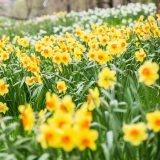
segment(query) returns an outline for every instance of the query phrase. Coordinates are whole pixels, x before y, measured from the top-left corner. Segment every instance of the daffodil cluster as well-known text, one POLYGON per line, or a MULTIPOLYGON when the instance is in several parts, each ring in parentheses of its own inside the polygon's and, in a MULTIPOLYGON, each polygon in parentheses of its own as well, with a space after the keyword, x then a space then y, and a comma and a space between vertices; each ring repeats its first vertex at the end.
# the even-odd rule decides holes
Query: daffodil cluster
MULTIPOLYGON (((159 95, 159 55, 160 51, 159 47, 160 31, 159 23, 160 19, 160 14, 155 17, 151 16, 147 17, 141 16, 133 26, 123 27, 110 27, 107 25, 92 24, 90 29, 86 30, 83 26, 76 26, 72 33, 67 32, 63 35, 48 35, 31 37, 15 36, 13 40, 7 37, 3 37, 0 41, 0 112, 2 116, 7 115, 16 115, 20 114, 21 123, 19 123, 24 136, 33 137, 35 143, 45 151, 55 150, 57 155, 62 151, 66 157, 74 152, 85 151, 84 155, 90 156, 89 160, 93 159, 95 153, 98 160, 106 158, 113 159, 111 155, 118 150, 127 154, 124 140, 136 146, 155 137, 156 133, 160 131, 159 95), (124 124, 124 121, 130 121, 135 115, 136 117, 131 124, 124 124), (107 154, 100 159, 98 159, 102 152, 107 154), (123 129, 124 137, 120 134, 123 129), (98 151, 93 153, 97 149, 98 151)), ((5 125, 2 123, 3 130, 5 125)), ((129 157, 124 155, 125 159, 129 157)), ((137 157, 132 159, 138 159, 137 157)))
MULTIPOLYGON (((71 96, 67 95, 61 99, 59 99, 57 95, 53 93, 53 94, 49 93, 49 91, 46 95, 46 110, 41 110, 39 113, 39 119, 37 123, 39 131, 39 132, 37 136, 37 140, 42 146, 44 148, 50 147, 55 148, 62 148, 66 151, 70 151, 77 147, 81 150, 83 150, 87 148, 94 150, 96 149, 96 145, 95 141, 97 140, 98 136, 98 132, 95 130, 90 128, 90 127, 92 120, 92 114, 89 110, 89 109, 93 109, 94 104, 90 104, 93 103, 90 99, 89 103, 84 103, 81 107, 81 108, 77 110, 76 111, 74 102, 72 100, 71 96), (48 118, 44 117, 47 115, 47 109, 52 115, 48 118)), ((19 106, 19 110, 21 114, 22 124, 24 128, 26 131, 30 132, 32 131, 34 127, 36 122, 35 119, 35 115, 32 108, 28 103, 25 107, 24 105, 19 106)), ((99 92, 95 88, 95 92, 94 90, 90 90, 90 94, 94 97, 92 98, 98 100, 95 101, 97 105, 100 105, 100 102, 97 98, 98 95, 93 95, 99 92)))
POLYGON ((160 131, 160 111, 156 110, 158 111, 151 112, 146 114, 147 124, 146 124, 142 122, 141 122, 134 124, 130 124, 126 125, 126 124, 123 126, 124 138, 125 141, 129 142, 134 145, 137 146, 141 144, 142 142, 143 141, 147 139, 149 135, 147 132, 147 128, 151 130, 156 133, 160 131))

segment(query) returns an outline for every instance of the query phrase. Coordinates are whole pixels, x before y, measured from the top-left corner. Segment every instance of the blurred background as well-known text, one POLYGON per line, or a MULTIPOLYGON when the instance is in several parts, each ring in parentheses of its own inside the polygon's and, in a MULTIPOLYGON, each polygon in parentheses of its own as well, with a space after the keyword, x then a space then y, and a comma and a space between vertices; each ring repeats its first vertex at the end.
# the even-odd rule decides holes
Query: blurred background
POLYGON ((147 3, 152 2, 157 3, 158 6, 158 0, 0 0, 0 16, 5 16, 10 18, 19 19, 24 20, 22 19, 27 19, 42 15, 51 14, 54 12, 65 11, 70 12, 71 10, 78 11, 92 9, 97 8, 95 7, 102 8, 115 7, 119 5, 124 5, 124 4, 141 2, 142 3, 147 3))

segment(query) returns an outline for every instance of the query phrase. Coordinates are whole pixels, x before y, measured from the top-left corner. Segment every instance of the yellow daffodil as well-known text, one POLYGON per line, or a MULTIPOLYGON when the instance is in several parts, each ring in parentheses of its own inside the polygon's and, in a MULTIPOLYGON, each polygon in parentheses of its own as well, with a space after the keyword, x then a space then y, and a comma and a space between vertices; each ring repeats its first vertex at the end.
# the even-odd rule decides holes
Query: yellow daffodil
POLYGON ((52 127, 52 125, 59 129, 62 129, 71 127, 72 123, 73 123, 72 119, 72 115, 68 113, 65 113, 61 111, 57 111, 53 114, 55 115, 49 119, 48 118, 48 122, 52 127))
POLYGON ((59 106, 59 99, 57 95, 53 93, 54 94, 52 94, 48 92, 46 94, 46 107, 49 111, 53 111, 57 109, 59 106))
POLYGON ((96 60, 96 52, 94 51, 89 51, 87 54, 87 56, 89 59, 90 60, 96 60))
POLYGON ((5 61, 9 59, 9 53, 5 51, 2 51, 0 55, 0 60, 5 61))
POLYGON ((19 106, 19 111, 21 114, 22 124, 24 128, 24 130, 28 131, 28 132, 32 131, 32 130, 34 126, 34 118, 35 120, 34 115, 32 108, 30 104, 25 105, 27 106, 20 105, 22 106, 19 106))
POLYGON ((52 57, 53 51, 51 47, 48 46, 44 48, 41 53, 43 57, 48 58, 52 57))
POLYGON ((89 91, 89 95, 87 96, 88 108, 89 110, 93 110, 95 107, 99 107, 100 105, 99 91, 98 88, 93 88, 95 89, 90 89, 89 91))
POLYGON ((67 64, 71 62, 71 58, 69 53, 63 53, 61 57, 62 62, 63 64, 67 64))
POLYGON ((75 142, 76 138, 75 140, 75 134, 76 134, 73 128, 66 128, 66 130, 65 128, 60 136, 60 140, 59 144, 64 150, 68 152, 72 150, 75 146, 75 142))
POLYGON ((95 141, 97 140, 98 136, 98 132, 95 130, 82 130, 78 132, 77 137, 76 143, 79 149, 82 150, 87 149, 85 148, 90 148, 92 150, 96 150, 96 146, 95 141))
MULTIPOLYGON (((76 124, 75 122, 75 128, 77 128, 81 130, 88 129, 89 129, 91 121, 92 121, 92 114, 93 113, 89 112, 82 107, 82 108, 77 111, 75 115, 75 120, 76 124)), ((86 104, 85 104, 83 105, 88 105, 86 104)))
POLYGON ((74 113, 75 109, 75 105, 73 101, 72 102, 72 97, 68 95, 64 96, 62 100, 61 99, 59 107, 61 111, 71 113, 71 114, 74 113))
POLYGON ((98 83, 99 86, 104 88, 107 89, 110 87, 112 88, 115 84, 116 80, 116 72, 111 70, 107 67, 105 68, 99 73, 98 78, 99 76, 98 83))
POLYGON ((53 58, 53 62, 57 64, 59 64, 63 61, 61 60, 62 58, 62 54, 60 53, 56 53, 53 58))
POLYGON ((101 64, 105 64, 106 63, 108 59, 107 58, 107 53, 105 51, 99 50, 97 53, 97 57, 96 58, 97 62, 99 62, 101 64))
POLYGON ((146 54, 142 48, 140 50, 135 52, 135 56, 136 60, 142 62, 146 56, 146 54))
POLYGON ((9 89, 8 91, 8 87, 9 85, 5 83, 6 82, 2 79, 0 79, 0 95, 4 95, 4 94, 8 93, 9 89))
POLYGON ((4 113, 4 114, 9 110, 6 104, 7 103, 4 103, 0 102, 0 113, 4 113))
POLYGON ((40 142, 40 143, 43 148, 52 147, 58 147, 59 145, 60 138, 60 134, 61 132, 55 128, 50 126, 51 125, 43 124, 39 126, 40 130, 40 133, 37 137, 37 141, 40 142))
POLYGON ((136 146, 140 144, 142 141, 146 140, 148 136, 146 132, 146 127, 144 123, 138 123, 136 124, 124 125, 123 128, 124 136, 124 140, 131 143, 132 144, 136 146))
POLYGON ((109 41, 109 37, 107 36, 102 36, 102 38, 101 36, 99 40, 100 42, 104 47, 109 41))
POLYGON ((147 85, 153 85, 159 77, 158 73, 159 67, 157 63, 148 61, 146 62, 141 66, 140 67, 138 71, 139 75, 139 82, 142 82, 147 85))
POLYGON ((57 82, 57 88, 60 94, 61 92, 65 93, 67 89, 66 83, 64 81, 61 81, 57 82))
POLYGON ((29 41, 25 38, 21 38, 17 39, 17 40, 19 44, 20 45, 24 47, 28 47, 29 45, 29 41))
POLYGON ((154 131, 155 132, 159 132, 160 130, 160 111, 157 111, 148 113, 147 112, 146 119, 147 117, 148 127, 154 131))
POLYGON ((34 77, 29 77, 27 76, 25 81, 28 86, 29 84, 29 86, 34 84, 35 82, 34 77))

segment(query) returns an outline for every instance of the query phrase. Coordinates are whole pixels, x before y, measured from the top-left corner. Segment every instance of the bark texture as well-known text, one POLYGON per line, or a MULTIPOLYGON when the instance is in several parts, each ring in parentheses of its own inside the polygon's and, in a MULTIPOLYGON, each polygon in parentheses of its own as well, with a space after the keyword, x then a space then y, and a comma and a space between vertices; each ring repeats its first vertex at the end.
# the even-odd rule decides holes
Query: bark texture
POLYGON ((160 13, 160 0, 156 0, 157 12, 158 13, 160 13))
MULTIPOLYGON (((66 11, 70 12, 72 10, 78 11, 92 9, 96 7, 100 8, 115 7, 118 5, 121 5, 129 3, 139 1, 137 0, 0 0, 0 16, 7 16, 12 18, 21 19, 26 19, 31 18, 37 16, 48 14, 52 14, 54 12, 62 11, 66 11)), ((160 12, 160 0, 157 0, 157 12, 160 12)), ((145 0, 146 3, 147 0, 145 0)), ((143 0, 138 0, 141 1, 143 0)))

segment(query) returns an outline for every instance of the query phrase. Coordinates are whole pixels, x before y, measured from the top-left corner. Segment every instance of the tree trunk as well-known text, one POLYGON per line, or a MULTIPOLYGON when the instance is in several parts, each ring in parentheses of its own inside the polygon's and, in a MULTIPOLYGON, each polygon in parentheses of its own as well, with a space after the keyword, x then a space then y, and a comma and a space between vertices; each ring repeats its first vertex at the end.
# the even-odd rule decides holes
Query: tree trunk
POLYGON ((28 0, 26 0, 27 13, 26 18, 27 20, 29 18, 32 10, 32 1, 28 0))
POLYGON ((111 7, 112 9, 113 5, 113 0, 109 0, 108 3, 109 7, 111 7))
POLYGON ((90 9, 93 9, 94 7, 93 0, 88 0, 89 5, 88 5, 90 9))
POLYGON ((157 0, 156 3, 157 9, 157 13, 160 13, 160 0, 157 0))
POLYGON ((97 0, 97 7, 99 8, 103 8, 103 4, 104 4, 103 0, 97 0))

